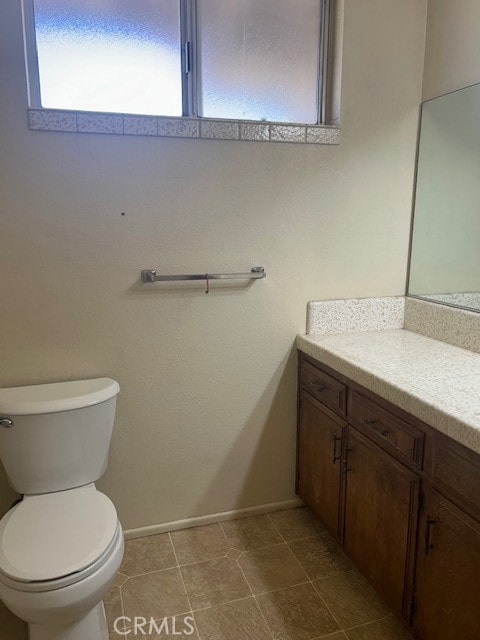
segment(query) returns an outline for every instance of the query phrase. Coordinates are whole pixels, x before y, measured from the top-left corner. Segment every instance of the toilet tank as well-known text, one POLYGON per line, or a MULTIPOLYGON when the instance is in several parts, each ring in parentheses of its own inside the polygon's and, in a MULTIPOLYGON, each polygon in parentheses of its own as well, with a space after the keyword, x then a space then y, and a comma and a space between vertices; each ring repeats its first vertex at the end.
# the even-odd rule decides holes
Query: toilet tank
POLYGON ((11 485, 19 494, 42 494, 74 488, 94 482, 106 471, 110 442, 115 418, 116 397, 120 389, 117 382, 108 378, 94 379, 0 389, 0 459, 5 469, 11 485))

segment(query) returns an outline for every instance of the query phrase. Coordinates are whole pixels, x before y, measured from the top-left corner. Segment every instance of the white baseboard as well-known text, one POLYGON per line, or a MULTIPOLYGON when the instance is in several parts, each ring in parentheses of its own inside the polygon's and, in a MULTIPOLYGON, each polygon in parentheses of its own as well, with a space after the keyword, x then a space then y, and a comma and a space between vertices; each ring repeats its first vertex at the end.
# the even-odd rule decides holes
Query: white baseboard
POLYGON ((166 532, 195 527, 256 515, 264 514, 284 509, 288 509, 304 505, 301 499, 292 499, 292 500, 262 505, 213 514, 153 525, 132 529, 124 530, 125 540, 144 537, 166 532))

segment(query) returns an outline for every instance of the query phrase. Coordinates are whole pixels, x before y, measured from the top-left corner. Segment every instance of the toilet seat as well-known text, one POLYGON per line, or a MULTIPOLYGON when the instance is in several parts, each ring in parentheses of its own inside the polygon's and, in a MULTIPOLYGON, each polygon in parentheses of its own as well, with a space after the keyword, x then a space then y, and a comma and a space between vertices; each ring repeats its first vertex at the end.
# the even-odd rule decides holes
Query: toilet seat
POLYGON ((24 497, 23 501, 7 513, 0 522, 0 580, 23 591, 41 591, 57 589, 80 580, 95 572, 106 560, 121 532, 115 508, 107 496, 96 490, 94 484, 56 493, 24 497))
POLYGON ((114 556, 118 553, 118 548, 123 546, 123 533, 119 522, 117 528, 114 538, 105 553, 93 563, 81 571, 71 574, 55 580, 46 581, 26 582, 17 581, 0 572, 0 582, 11 588, 21 592, 32 593, 42 592, 43 593, 54 591, 79 583, 88 578, 105 566, 110 560, 114 556))

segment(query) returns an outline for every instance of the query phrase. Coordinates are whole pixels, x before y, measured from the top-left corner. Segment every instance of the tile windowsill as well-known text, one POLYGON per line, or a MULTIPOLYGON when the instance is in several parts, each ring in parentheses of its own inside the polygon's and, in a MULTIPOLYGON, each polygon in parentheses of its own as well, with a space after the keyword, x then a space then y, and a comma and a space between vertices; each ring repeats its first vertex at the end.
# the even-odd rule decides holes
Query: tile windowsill
POLYGON ((30 130, 82 133, 92 133, 198 139, 289 143, 338 145, 340 141, 340 130, 338 126, 318 125, 283 124, 276 123, 230 120, 221 120, 198 118, 173 118, 163 117, 61 110, 59 109, 28 109, 28 121, 30 130))

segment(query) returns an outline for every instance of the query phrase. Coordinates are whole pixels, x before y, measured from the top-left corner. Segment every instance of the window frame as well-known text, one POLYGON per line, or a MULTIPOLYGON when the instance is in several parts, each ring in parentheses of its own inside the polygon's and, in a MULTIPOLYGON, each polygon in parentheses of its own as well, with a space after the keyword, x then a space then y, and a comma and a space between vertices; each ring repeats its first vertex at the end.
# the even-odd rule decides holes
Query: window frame
MULTIPOLYGON (((180 125, 183 120, 187 128, 197 123, 197 132, 187 135, 158 133, 149 135, 198 138, 290 142, 309 142, 317 144, 339 144, 339 126, 328 124, 330 102, 330 62, 332 22, 335 0, 319 0, 320 8, 319 43, 317 82, 317 122, 312 124, 300 122, 246 120, 226 118, 211 118, 198 115, 198 59, 196 25, 197 15, 197 0, 179 0, 181 31, 181 49, 180 54, 182 85, 182 116, 170 116, 139 114, 128 114, 109 112, 70 111, 42 106, 35 28, 34 0, 21 0, 23 24, 29 119, 31 129, 62 131, 84 131, 78 125, 62 128, 61 120, 64 115, 74 115, 76 119, 83 114, 106 120, 110 117, 133 118, 140 120, 156 119, 167 124, 180 125), (205 130, 210 125, 234 124, 238 125, 238 134, 232 137, 203 134, 201 122, 205 123, 205 130), (261 138, 242 137, 242 129, 263 124, 268 128, 268 136, 261 138), (304 131, 304 138, 297 134, 302 127, 304 131), (295 130, 290 137, 288 129, 295 130), (42 112, 46 115, 42 119, 42 112)), ((103 133, 131 133, 123 130, 99 131, 103 133)))

